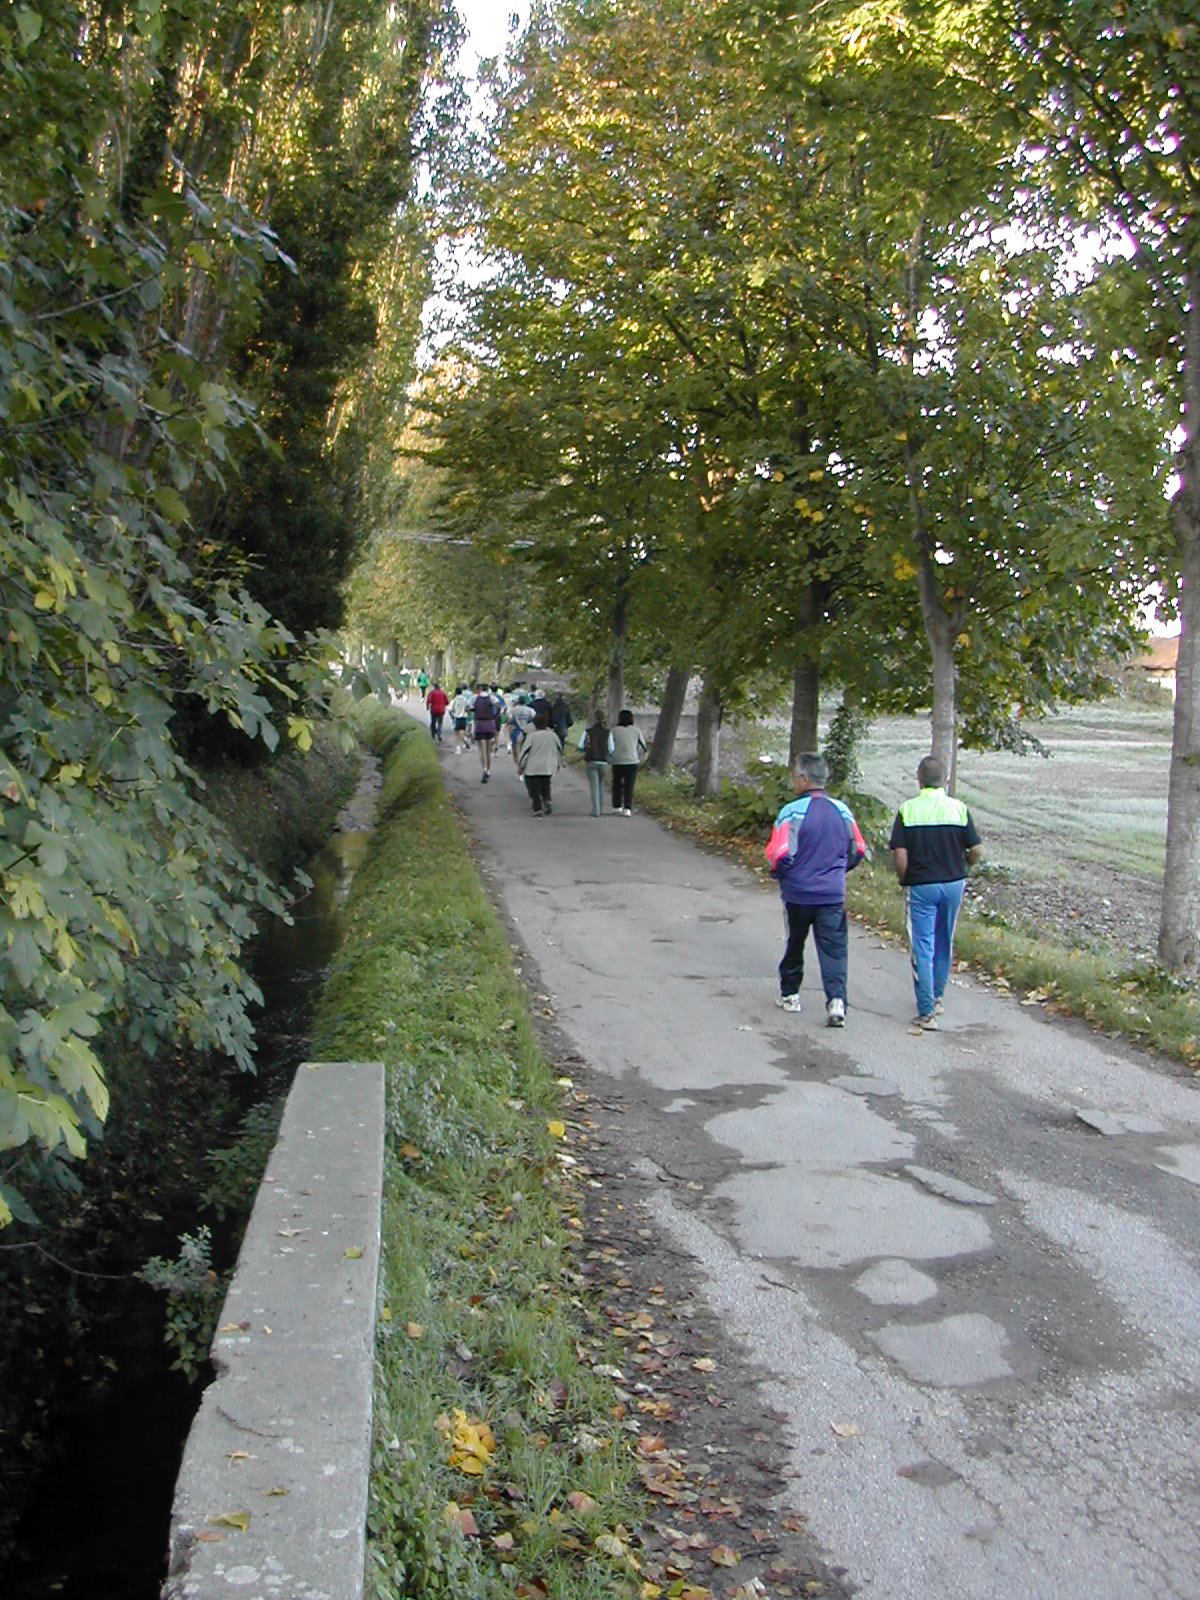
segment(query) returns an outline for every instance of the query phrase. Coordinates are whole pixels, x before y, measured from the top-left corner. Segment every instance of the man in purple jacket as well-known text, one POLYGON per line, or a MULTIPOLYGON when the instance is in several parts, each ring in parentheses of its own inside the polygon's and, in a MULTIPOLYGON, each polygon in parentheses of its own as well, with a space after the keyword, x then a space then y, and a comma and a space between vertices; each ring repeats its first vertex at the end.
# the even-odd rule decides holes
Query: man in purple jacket
POLYGON ((826 1001, 827 1026, 840 1028, 845 1024, 848 957, 848 935, 845 901, 846 874, 864 859, 867 846, 849 807, 824 793, 829 774, 826 760, 816 753, 799 753, 792 762, 792 777, 798 798, 781 808, 765 852, 772 872, 780 886, 783 903, 787 945, 779 970, 781 992, 776 1003, 785 1011, 799 1012, 804 948, 809 929, 813 931, 826 1001))

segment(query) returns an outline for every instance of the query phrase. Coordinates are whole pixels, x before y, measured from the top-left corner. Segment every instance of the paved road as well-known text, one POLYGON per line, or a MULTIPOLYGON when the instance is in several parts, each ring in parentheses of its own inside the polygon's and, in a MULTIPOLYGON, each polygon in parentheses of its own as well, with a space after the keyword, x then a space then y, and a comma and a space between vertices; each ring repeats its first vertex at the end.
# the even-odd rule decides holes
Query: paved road
POLYGON ((851 937, 849 1026, 827 1031, 814 960, 805 978, 801 1016, 774 1007, 783 926, 776 891, 641 817, 591 819, 580 774, 558 775, 553 817, 535 821, 506 755, 485 787, 474 752, 457 758, 449 744, 441 754, 452 792, 493 863, 489 876, 556 1003, 559 1022, 579 1053, 635 1106, 640 1170, 674 1178, 653 1187, 659 1225, 702 1264, 709 1301, 759 1366, 768 1370, 767 1403, 787 1416, 793 1499, 831 1561, 871 1600, 1095 1600, 1200 1596, 1200 1266, 1197 1255, 1200 1172, 1200 1089, 1133 1051, 964 980, 953 981, 941 1034, 909 1033, 913 1002, 906 955, 857 930, 851 937))

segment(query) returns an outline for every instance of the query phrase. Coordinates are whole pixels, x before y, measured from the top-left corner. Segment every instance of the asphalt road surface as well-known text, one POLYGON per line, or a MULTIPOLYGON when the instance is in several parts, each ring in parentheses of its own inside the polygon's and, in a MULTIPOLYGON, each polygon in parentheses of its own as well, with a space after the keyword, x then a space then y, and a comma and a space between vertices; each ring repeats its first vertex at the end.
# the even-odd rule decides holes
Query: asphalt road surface
POLYGON ((591 817, 580 771, 558 774, 552 816, 537 820, 505 754, 484 786, 476 751, 456 757, 450 733, 440 755, 450 789, 481 849, 487 879, 553 1000, 560 1028, 594 1071, 620 1082, 640 1173, 671 1179, 651 1187, 656 1224, 701 1266, 706 1300, 767 1380, 762 1391, 779 1415, 793 1475, 787 1493, 826 1555, 869 1600, 1095 1600, 1200 1596, 1200 1262, 1200 1089, 1169 1065, 962 978, 951 980, 942 1032, 917 1034, 907 953, 852 929, 848 1026, 829 1031, 810 943, 800 1016, 775 1008, 783 923, 776 890, 639 815, 591 817))

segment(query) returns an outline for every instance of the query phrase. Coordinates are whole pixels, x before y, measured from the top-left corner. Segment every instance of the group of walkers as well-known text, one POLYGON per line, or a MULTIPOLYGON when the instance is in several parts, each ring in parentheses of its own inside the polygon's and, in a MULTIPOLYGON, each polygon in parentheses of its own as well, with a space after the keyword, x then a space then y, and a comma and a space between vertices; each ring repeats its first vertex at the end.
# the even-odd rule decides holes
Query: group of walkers
MULTIPOLYGON (((814 934, 829 1027, 845 1026, 847 1001, 848 933, 845 905, 846 875, 866 857, 866 843, 848 806, 825 793, 829 770, 825 759, 814 753, 800 753, 791 764, 797 798, 781 808, 765 850, 768 862, 781 890, 787 946, 779 966, 780 992, 777 1003, 785 1011, 800 1012, 804 949, 809 930, 814 934)), ((889 841, 895 872, 903 889, 917 1011, 912 1026, 919 1032, 937 1031, 952 963, 954 934, 969 868, 977 862, 983 847, 966 804, 946 793, 943 763, 931 754, 917 766, 919 793, 902 804, 894 820, 889 841)))
MULTIPOLYGON (((845 905, 846 877, 866 856, 866 843, 849 807, 827 794, 828 764, 819 754, 807 752, 795 756, 790 767, 797 798, 780 809, 765 852, 782 894, 786 944, 779 966, 780 992, 776 1003, 787 1012, 800 1012, 806 938, 812 931, 825 997, 827 1026, 844 1027, 847 1013, 848 929, 845 905)), ((931 754, 917 768, 919 792, 898 808, 888 844, 904 898, 916 1007, 913 1026, 919 1032, 937 1031, 952 962, 954 934, 968 871, 981 857, 981 840, 967 806, 946 792, 942 762, 931 754)), ((497 685, 476 684, 473 694, 460 684, 452 707, 458 752, 474 741, 480 752, 483 784, 489 781, 493 751, 505 729, 517 772, 524 780, 535 818, 553 813, 552 780, 562 764, 572 714, 561 692, 553 703, 534 686, 506 702, 497 685)), ((614 814, 631 817, 638 768, 648 746, 630 710, 624 709, 611 730, 598 709, 579 737, 593 818, 603 815, 606 777, 611 774, 611 808, 614 814)), ((431 736, 439 743, 449 699, 439 685, 418 674, 418 684, 429 712, 431 736)))

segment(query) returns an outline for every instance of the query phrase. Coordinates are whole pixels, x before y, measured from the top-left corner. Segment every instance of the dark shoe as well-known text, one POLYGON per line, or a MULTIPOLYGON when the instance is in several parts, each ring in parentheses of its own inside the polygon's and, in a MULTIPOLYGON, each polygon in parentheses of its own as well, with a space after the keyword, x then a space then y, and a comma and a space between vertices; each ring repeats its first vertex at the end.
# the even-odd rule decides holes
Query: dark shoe
POLYGON ((547 802, 544 809, 546 814, 548 815, 552 813, 553 808, 551 803, 547 802))

